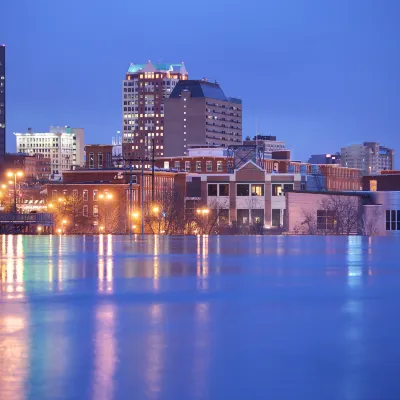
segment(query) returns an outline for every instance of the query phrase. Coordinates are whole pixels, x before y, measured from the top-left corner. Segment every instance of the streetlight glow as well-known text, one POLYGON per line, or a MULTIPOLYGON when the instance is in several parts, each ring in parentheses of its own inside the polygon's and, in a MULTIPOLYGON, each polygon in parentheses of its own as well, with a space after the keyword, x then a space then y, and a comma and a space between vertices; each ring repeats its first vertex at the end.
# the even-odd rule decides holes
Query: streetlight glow
POLYGON ((157 206, 153 207, 153 211, 154 213, 158 213, 159 212, 159 208, 160 207, 157 206))
POLYGON ((104 197, 103 193, 102 195, 101 193, 99 196, 99 199, 103 199, 104 197))
POLYGON ((139 213, 138 212, 134 212, 132 215, 133 218, 135 219, 139 218, 139 213))
POLYGON ((107 199, 112 199, 112 197, 113 197, 111 193, 108 193, 107 195, 107 199))

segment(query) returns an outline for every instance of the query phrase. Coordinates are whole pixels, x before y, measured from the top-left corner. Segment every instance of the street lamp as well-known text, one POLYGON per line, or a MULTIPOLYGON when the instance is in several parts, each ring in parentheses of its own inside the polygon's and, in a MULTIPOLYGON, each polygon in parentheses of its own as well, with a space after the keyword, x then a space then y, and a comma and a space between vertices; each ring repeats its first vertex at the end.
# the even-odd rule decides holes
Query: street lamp
POLYGON ((7 173, 7 176, 10 178, 14 178, 12 182, 12 180, 10 180, 10 184, 14 183, 14 212, 16 215, 17 211, 17 194, 16 190, 17 184, 17 177, 19 177, 19 178, 23 176, 23 172, 21 171, 11 171, 7 173))
POLYGON ((104 223, 104 230, 108 231, 107 230, 108 225, 107 223, 108 211, 106 207, 107 207, 107 202, 113 199, 113 195, 110 193, 105 192, 104 194, 100 194, 99 197, 100 200, 104 200, 105 204, 105 209, 104 216, 105 214, 104 223))
POLYGON ((42 230, 42 227, 40 226, 38 226, 37 229, 38 234, 40 234, 42 230))
POLYGON ((63 221, 62 219, 62 232, 64 235, 65 231, 65 226, 68 222, 68 221, 64 219, 63 221))
POLYGON ((159 208, 160 207, 157 206, 153 207, 153 211, 154 213, 158 213, 159 212, 159 208))
POLYGON ((210 210, 206 208, 204 209, 198 209, 196 210, 197 214, 202 214, 203 216, 209 214, 209 212, 210 210))

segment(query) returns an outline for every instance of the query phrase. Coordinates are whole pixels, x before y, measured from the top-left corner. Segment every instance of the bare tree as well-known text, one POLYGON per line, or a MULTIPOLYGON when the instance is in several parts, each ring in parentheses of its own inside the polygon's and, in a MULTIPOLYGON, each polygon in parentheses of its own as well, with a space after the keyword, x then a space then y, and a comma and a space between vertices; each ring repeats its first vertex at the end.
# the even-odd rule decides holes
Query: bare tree
POLYGON ((381 206, 369 206, 365 208, 362 216, 362 234, 366 236, 374 236, 380 233, 379 225, 379 221, 381 221, 382 215, 382 211, 381 206))

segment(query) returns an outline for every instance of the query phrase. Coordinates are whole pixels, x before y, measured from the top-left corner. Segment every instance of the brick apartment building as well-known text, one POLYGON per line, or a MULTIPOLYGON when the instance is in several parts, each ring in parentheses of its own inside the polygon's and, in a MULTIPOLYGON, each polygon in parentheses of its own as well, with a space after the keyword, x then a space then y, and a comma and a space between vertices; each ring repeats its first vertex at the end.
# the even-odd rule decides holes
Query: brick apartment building
MULTIPOLYGON (((67 171, 63 173, 63 182, 47 184, 47 202, 54 211, 62 211, 63 206, 67 199, 75 203, 78 208, 77 213, 81 225, 85 226, 86 232, 97 232, 100 224, 105 225, 107 217, 109 225, 113 221, 112 232, 117 233, 127 233, 132 222, 129 212, 130 200, 130 172, 126 169, 105 169, 93 170, 81 169, 83 170, 67 171)), ((155 203, 166 192, 178 191, 183 194, 185 189, 185 174, 156 171, 154 175, 154 195, 155 203)), ((140 170, 132 170, 132 194, 133 208, 131 212, 141 209, 141 195, 142 175, 140 170)), ((151 171, 147 169, 144 173, 144 200, 146 204, 152 202, 153 194, 153 180, 151 171)), ((178 206, 183 209, 184 205, 183 195, 182 202, 178 206)))
POLYGON ((108 169, 113 167, 113 145, 95 144, 90 144, 85 146, 85 169, 108 169))
POLYGON ((226 147, 232 144, 242 144, 242 103, 240 99, 232 98, 226 96, 219 85, 205 80, 182 80, 176 85, 168 99, 165 100, 165 112, 164 133, 165 137, 164 150, 164 156, 183 156, 188 154, 188 146, 193 145, 217 145, 226 147))

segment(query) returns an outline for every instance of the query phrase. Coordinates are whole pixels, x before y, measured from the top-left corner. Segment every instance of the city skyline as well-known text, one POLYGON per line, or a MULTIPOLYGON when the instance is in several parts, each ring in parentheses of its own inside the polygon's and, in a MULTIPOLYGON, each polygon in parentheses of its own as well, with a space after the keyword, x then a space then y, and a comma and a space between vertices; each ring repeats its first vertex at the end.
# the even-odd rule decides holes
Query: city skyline
MULTIPOLYGON (((120 27, 118 18, 133 7, 124 1, 114 6, 110 12, 97 8, 93 10, 72 0, 68 7, 61 5, 28 5, 21 12, 12 1, 6 0, 5 22, 0 29, 0 42, 7 44, 7 151, 15 151, 14 133, 32 127, 34 131, 44 130, 49 125, 83 126, 87 134, 87 142, 109 143, 117 130, 121 131, 121 78, 131 62, 142 63, 148 60, 169 62, 184 61, 190 72, 190 79, 208 78, 220 82, 226 92, 243 100, 243 136, 254 136, 257 124, 259 133, 273 135, 286 142, 294 159, 306 160, 312 154, 327 152, 352 144, 375 140, 396 150, 400 147, 398 106, 399 102, 397 71, 399 67, 399 45, 396 41, 399 32, 394 18, 400 6, 388 0, 377 7, 357 1, 350 3, 341 1, 325 6, 306 1, 299 4, 294 1, 257 5, 260 13, 254 13, 250 3, 247 8, 236 12, 234 7, 223 17, 223 6, 215 3, 213 15, 199 9, 196 17, 189 22, 167 25, 171 35, 190 30, 190 34, 166 46, 163 36, 163 12, 155 14, 156 26, 146 40, 130 43, 129 29, 123 23, 120 27), (66 32, 62 25, 73 18, 77 29, 66 32), (56 17, 60 25, 50 29, 47 20, 56 17), (19 12, 20 24, 12 25, 12 14, 19 12), (210 29, 205 33, 200 29, 208 18, 210 29), (111 29, 99 30, 105 22, 111 29), (240 36, 231 36, 235 26, 240 36)), ((177 3, 174 17, 181 19, 184 12, 177 3)), ((146 9, 141 5, 137 11, 145 13, 146 9)), ((144 26, 139 20, 137 30, 144 26)))

